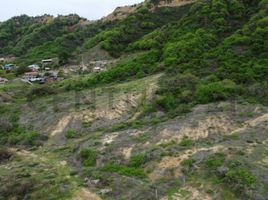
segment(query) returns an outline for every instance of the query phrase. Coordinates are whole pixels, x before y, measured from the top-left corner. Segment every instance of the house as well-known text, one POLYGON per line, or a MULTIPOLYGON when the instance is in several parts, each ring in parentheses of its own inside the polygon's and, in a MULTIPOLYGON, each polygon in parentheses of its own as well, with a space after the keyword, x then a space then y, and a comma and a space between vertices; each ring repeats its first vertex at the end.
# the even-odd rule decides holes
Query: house
POLYGON ((14 69, 15 66, 12 64, 7 64, 3 66, 2 69, 6 70, 10 70, 14 69))
POLYGON ((43 61, 42 59, 42 65, 44 69, 45 67, 50 65, 53 64, 53 59, 44 59, 43 61))
POLYGON ((45 73, 50 77, 57 78, 58 76, 58 72, 53 70, 51 70, 45 73))
POLYGON ((0 84, 3 84, 8 82, 8 79, 7 79, 0 77, 0 84))
POLYGON ((28 67, 31 71, 35 72, 39 71, 40 67, 36 64, 32 64, 34 65, 29 65, 28 67))
POLYGON ((30 81, 30 82, 39 81, 40 77, 39 79, 39 73, 37 72, 27 72, 23 75, 23 79, 30 81))
POLYGON ((42 59, 42 64, 43 64, 47 65, 52 63, 53 61, 53 59, 44 59, 43 61, 42 59))
POLYGON ((42 63, 42 67, 44 68, 48 66, 52 66, 52 67, 59 64, 59 59, 57 58, 53 58, 49 59, 45 59, 41 61, 42 63))
POLYGON ((97 66, 93 68, 93 72, 98 73, 104 70, 100 67, 97 67, 97 66))
POLYGON ((106 64, 107 66, 108 62, 104 60, 102 61, 92 61, 89 63, 92 68, 92 71, 96 73, 103 71, 107 70, 106 69, 106 64))
POLYGON ((39 83, 41 84, 45 84, 46 80, 46 78, 42 77, 41 79, 40 77, 39 83))
POLYGON ((103 60, 104 61, 96 61, 96 67, 100 67, 103 68, 107 65, 107 61, 103 60))

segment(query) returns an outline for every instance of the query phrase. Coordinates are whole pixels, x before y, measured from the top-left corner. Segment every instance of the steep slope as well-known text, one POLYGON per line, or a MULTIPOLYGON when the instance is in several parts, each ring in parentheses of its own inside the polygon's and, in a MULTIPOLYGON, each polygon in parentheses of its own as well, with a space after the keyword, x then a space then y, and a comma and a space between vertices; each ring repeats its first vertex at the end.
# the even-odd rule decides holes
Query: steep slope
POLYGON ((113 57, 119 57, 122 53, 126 52, 129 44, 137 40, 143 36, 164 25, 168 23, 175 22, 185 14, 189 8, 189 6, 180 7, 164 8, 157 8, 152 11, 149 9, 153 6, 150 4, 146 4, 137 8, 136 12, 132 13, 127 17, 111 28, 103 31, 98 34, 94 37, 89 39, 85 44, 85 48, 91 48, 99 44, 102 48, 109 52, 113 57))
POLYGON ((61 16, 55 17, 46 15, 39 17, 30 17, 23 15, 24 16, 15 17, 1 24, 0 29, 1 42, 0 46, 1 48, 0 55, 4 56, 13 55, 17 56, 17 63, 22 67, 35 62, 39 62, 42 59, 53 57, 58 57, 61 65, 71 61, 76 53, 77 48, 82 44, 87 37, 93 36, 100 31, 110 26, 113 22, 104 23, 100 21, 96 22, 91 22, 79 17, 78 15, 61 16))
MULTIPOLYGON (((127 43, 129 52, 142 51, 144 53, 139 54, 132 60, 119 64, 109 71, 101 73, 71 87, 92 87, 98 84, 126 80, 131 77, 141 77, 161 71, 166 70, 166 76, 162 78, 161 85, 162 89, 158 92, 159 96, 156 100, 155 105, 167 110, 173 110, 179 105, 185 104, 189 106, 200 103, 206 103, 231 98, 245 98, 251 101, 267 103, 267 95, 265 91, 267 90, 267 38, 267 26, 266 22, 267 14, 267 3, 264 1, 228 1, 220 0, 218 1, 199 1, 195 3, 187 14, 176 22, 168 24, 146 35, 139 40, 132 43, 127 43), (263 92, 257 92, 258 89, 263 92)), ((103 39, 108 45, 112 38, 118 37, 107 34, 108 40, 103 39)), ((118 43, 114 43, 114 47, 118 47, 118 43)))
MULTIPOLYGON (((180 199, 192 199, 265 200, 268 195, 267 175, 268 171, 267 153, 268 147, 267 137, 268 131, 268 75, 267 23, 268 5, 267 0, 200 0, 181 7, 170 6, 181 1, 165 1, 166 7, 161 0, 146 2, 122 19, 108 22, 99 22, 81 27, 70 33, 35 48, 24 57, 27 63, 34 53, 36 57, 45 55, 56 56, 61 49, 73 49, 70 53, 74 55, 83 52, 83 48, 76 51, 74 47, 83 45, 91 50, 101 48, 114 56, 120 56, 119 63, 107 71, 96 74, 76 76, 51 85, 31 86, 14 81, 0 86, 0 182, 0 199, 98 199, 119 200, 180 199), (80 38, 78 42, 74 40, 74 36, 80 38)), ((28 26, 25 21, 21 26, 28 26)))
POLYGON ((76 15, 62 16, 55 17, 47 15, 36 17, 29 17, 25 15, 13 18, 1 24, 0 28, 1 48, 0 55, 14 55, 18 57, 17 63, 24 67, 28 64, 39 61, 43 58, 58 57, 62 65, 73 61, 78 63, 80 60, 74 59, 85 50, 80 48, 82 44, 87 49, 95 46, 100 43, 101 47, 113 56, 118 57, 126 50, 127 44, 138 39, 138 38, 167 23, 171 23, 183 15, 187 8, 181 9, 175 7, 167 9, 160 8, 152 9, 151 3, 146 2, 134 6, 124 7, 116 9, 114 13, 100 20, 93 22, 88 21, 76 15))

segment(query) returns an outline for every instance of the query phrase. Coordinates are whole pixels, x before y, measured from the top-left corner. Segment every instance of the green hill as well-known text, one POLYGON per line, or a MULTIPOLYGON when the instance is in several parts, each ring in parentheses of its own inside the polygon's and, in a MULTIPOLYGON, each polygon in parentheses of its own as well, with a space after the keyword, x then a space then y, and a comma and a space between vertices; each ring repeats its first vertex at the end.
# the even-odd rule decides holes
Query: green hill
MULTIPOLYGON (((0 85, 0 199, 27 199, 124 200, 149 200, 153 199, 168 200, 204 200, 208 199, 231 200, 266 200, 268 195, 268 139, 268 0, 198 0, 194 1, 166 0, 151 0, 135 6, 120 8, 106 18, 92 22, 75 15, 53 17, 48 15, 37 17, 22 16, 13 18, 0 24, 0 57, 13 55, 17 58, 15 62, 23 69, 29 64, 38 63, 41 59, 58 57, 60 62, 58 67, 81 63, 81 57, 88 55, 89 60, 102 53, 114 63, 104 72, 85 74, 73 74, 62 81, 42 85, 36 84, 31 85, 16 79, 0 85)), ((0 70, 0 74, 6 75, 11 78, 16 75, 0 70)))

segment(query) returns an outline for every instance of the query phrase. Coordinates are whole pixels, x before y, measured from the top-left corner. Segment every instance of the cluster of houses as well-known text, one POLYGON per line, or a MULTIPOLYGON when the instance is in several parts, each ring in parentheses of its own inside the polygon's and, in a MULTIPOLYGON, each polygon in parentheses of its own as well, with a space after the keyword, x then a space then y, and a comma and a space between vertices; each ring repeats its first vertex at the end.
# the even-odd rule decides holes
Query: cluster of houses
MULTIPOLYGON (((21 78, 24 81, 30 83, 38 83, 43 84, 47 82, 51 82, 63 80, 63 78, 58 76, 58 71, 54 70, 53 69, 53 65, 54 67, 57 61, 58 60, 52 59, 46 59, 41 61, 41 65, 40 66, 36 64, 29 65, 27 68, 27 72, 24 73, 21 78)), ((82 71, 82 72, 97 73, 107 70, 107 66, 114 63, 113 62, 114 61, 105 60, 96 60, 98 61, 93 61, 87 62, 86 66, 82 61, 82 64, 75 69, 71 69, 68 71, 76 71, 76 69, 82 71)), ((7 71, 11 71, 17 68, 14 64, 6 64, 2 66, 2 69, 7 71)), ((0 77, 0 84, 5 83, 9 80, 2 78, 0 77)))
MULTIPOLYGON (((27 68, 27 72, 24 73, 21 78, 22 78, 23 81, 33 83, 33 82, 37 82, 41 84, 43 84, 47 82, 52 82, 62 80, 64 79, 62 77, 58 77, 58 72, 50 68, 55 64, 55 60, 53 59, 47 59, 41 61, 42 65, 42 67, 36 64, 29 65, 27 68)), ((7 71, 11 71, 17 68, 14 64, 4 64, 2 67, 2 69, 7 71)), ((0 77, 0 84, 2 84, 8 82, 8 80, 0 77)))
POLYGON ((54 62, 53 59, 45 59, 47 60, 42 60, 42 67, 39 67, 39 65, 35 64, 28 66, 28 72, 25 72, 22 78, 27 81, 32 82, 38 82, 41 84, 43 84, 47 82, 51 82, 63 80, 63 77, 59 77, 57 71, 50 68, 50 67, 53 63, 54 62))

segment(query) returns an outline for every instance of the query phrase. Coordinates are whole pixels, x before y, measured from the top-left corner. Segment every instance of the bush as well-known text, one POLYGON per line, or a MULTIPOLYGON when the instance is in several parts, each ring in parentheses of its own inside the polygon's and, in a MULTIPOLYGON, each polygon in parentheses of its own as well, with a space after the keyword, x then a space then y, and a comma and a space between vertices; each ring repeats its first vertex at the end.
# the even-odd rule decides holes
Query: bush
POLYGON ((196 161, 193 159, 188 159, 183 161, 182 161, 181 165, 183 166, 182 171, 186 174, 188 174, 192 172, 194 165, 196 161))
POLYGON ((132 177, 145 178, 146 176, 143 170, 138 168, 125 166, 121 165, 111 164, 109 164, 103 167, 103 171, 109 172, 113 172, 118 173, 118 174, 132 177))
POLYGON ((215 170, 219 167, 223 165, 225 161, 225 155, 222 153, 215 153, 215 154, 209 157, 205 162, 206 166, 211 170, 215 170))
POLYGON ((145 142, 150 139, 150 137, 149 133, 144 133, 140 134, 134 137, 134 138, 136 141, 144 143, 145 142))
POLYGON ((184 136, 182 140, 179 144, 180 146, 185 147, 189 147, 193 146, 194 142, 194 141, 186 136, 185 138, 184 136))
POLYGON ((46 86, 39 86, 41 87, 36 87, 32 89, 28 95, 29 100, 30 99, 43 96, 48 95, 55 94, 55 90, 54 92, 53 88, 46 86))
POLYGON ((175 97, 171 94, 165 94, 167 95, 163 95, 159 97, 156 101, 157 105, 158 105, 162 108, 168 111, 174 109, 177 105, 177 103, 175 97))
POLYGON ((14 130, 10 133, 9 134, 8 139, 8 143, 11 144, 15 144, 30 145, 32 146, 36 144, 36 139, 38 138, 39 134, 35 131, 29 131, 21 127, 14 130))
POLYGON ((83 166, 87 167, 91 167, 96 165, 96 161, 97 161, 98 154, 97 152, 87 148, 88 149, 82 149, 79 154, 78 157, 78 158, 82 160, 82 162, 83 166))
POLYGON ((215 101, 224 100, 225 100, 235 94, 236 89, 237 87, 235 83, 233 81, 229 80, 222 80, 224 81, 215 82, 207 84, 203 84, 198 87, 196 93, 196 97, 198 102, 201 103, 207 103, 215 101))
POLYGON ((138 154, 137 154, 131 157, 129 162, 129 166, 131 167, 135 167, 136 168, 140 167, 144 164, 145 164, 147 160, 146 158, 146 154, 144 153, 140 153, 138 154))
POLYGON ((4 147, 0 147, 0 163, 4 161, 9 159, 12 155, 12 153, 5 148, 4 147))
POLYGON ((31 146, 38 145, 37 140, 39 138, 39 133, 32 128, 33 127, 28 127, 20 125, 19 122, 19 115, 20 111, 15 108, 14 109, 10 107, 1 107, 0 105, 0 115, 4 114, 5 117, 0 119, 0 145, 8 145, 6 144, 12 145, 21 144, 19 145, 31 146))
POLYGON ((69 139, 74 138, 78 135, 77 134, 75 130, 71 129, 70 129, 66 131, 65 136, 65 137, 69 139))
POLYGON ((226 177, 225 178, 226 182, 232 185, 233 185, 238 189, 243 189, 244 187, 248 187, 250 188, 254 186, 256 182, 256 179, 252 173, 246 169, 242 168, 235 168, 237 169, 232 169, 226 173, 226 177))

